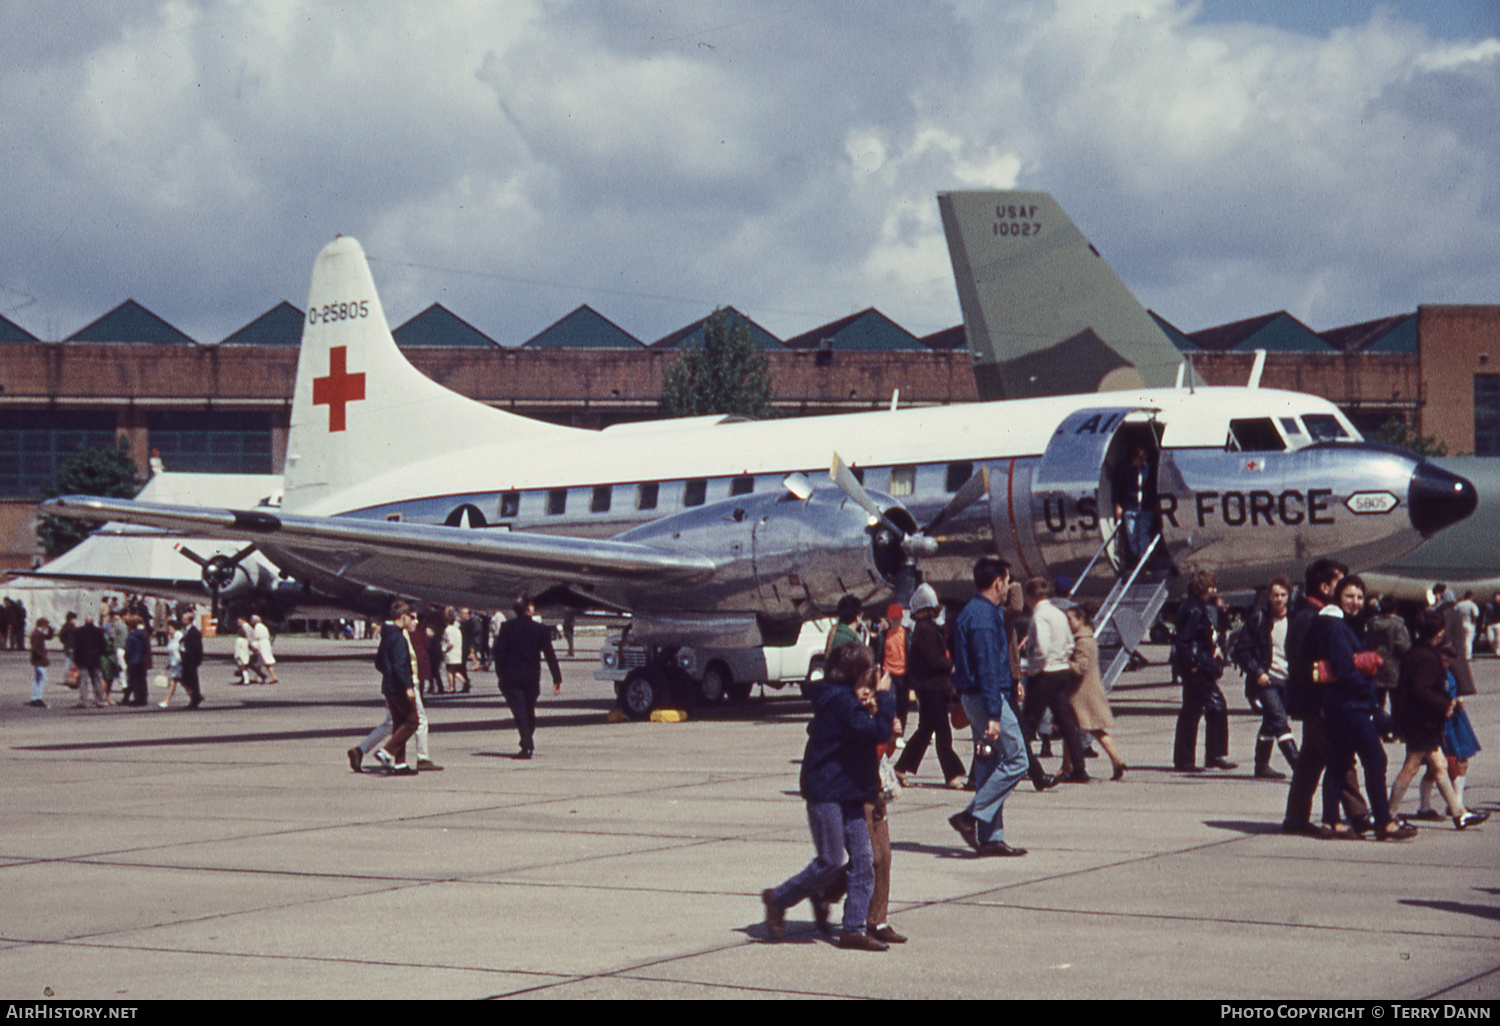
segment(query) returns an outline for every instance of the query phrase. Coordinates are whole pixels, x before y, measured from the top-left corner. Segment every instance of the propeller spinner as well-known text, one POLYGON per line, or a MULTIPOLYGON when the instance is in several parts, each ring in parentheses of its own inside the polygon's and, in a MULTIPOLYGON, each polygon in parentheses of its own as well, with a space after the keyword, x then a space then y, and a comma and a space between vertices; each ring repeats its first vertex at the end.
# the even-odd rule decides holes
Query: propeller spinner
POLYGON ((989 485, 987 468, 982 467, 961 486, 951 499, 925 526, 918 528, 908 513, 902 508, 883 510, 837 453, 835 453, 829 477, 847 496, 870 515, 872 527, 880 527, 876 539, 877 548, 896 549, 901 557, 894 569, 896 600, 905 606, 916 586, 916 571, 921 558, 937 554, 939 546, 932 534, 951 518, 977 501, 988 492, 989 485), (895 513, 912 525, 905 528, 891 517, 895 513))
POLYGON ((220 594, 233 584, 236 575, 240 569, 240 563, 258 547, 253 542, 232 556, 218 555, 206 559, 188 547, 178 544, 175 549, 202 568, 202 580, 210 592, 212 613, 216 620, 220 616, 220 594))

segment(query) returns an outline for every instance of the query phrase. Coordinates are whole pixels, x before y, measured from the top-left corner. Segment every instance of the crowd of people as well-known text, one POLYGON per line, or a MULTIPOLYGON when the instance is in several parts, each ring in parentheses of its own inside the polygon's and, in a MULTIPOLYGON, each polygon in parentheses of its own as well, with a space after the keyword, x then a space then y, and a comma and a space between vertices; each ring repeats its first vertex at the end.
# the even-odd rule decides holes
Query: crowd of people
MULTIPOLYGON (((78 613, 69 610, 61 626, 54 628, 47 617, 37 618, 25 640, 33 679, 28 706, 47 709, 46 695, 54 654, 48 644, 54 640, 61 646, 61 672, 49 682, 77 691, 76 708, 148 705, 148 675, 155 665, 154 648, 165 648, 166 663, 156 681, 167 693, 157 705, 166 709, 180 686, 187 698, 187 708, 197 709, 203 702, 198 670, 203 660, 202 637, 195 608, 187 604, 174 610, 159 599, 154 608, 140 596, 130 595, 103 600, 96 612, 86 612, 80 622, 78 613)), ((24 619, 24 606, 15 602, 13 614, 24 619)))
MULTIPOLYGON (((1335 560, 1317 559, 1306 568, 1302 597, 1291 605, 1292 582, 1281 576, 1270 581, 1255 609, 1228 646, 1230 660, 1245 674, 1247 700, 1264 715, 1256 740, 1256 777, 1285 778, 1269 764, 1277 747, 1292 768, 1283 831, 1325 839, 1372 835, 1381 840, 1407 840, 1418 832, 1413 822, 1400 815, 1401 800, 1419 770, 1427 768, 1413 820, 1443 820, 1430 801, 1434 787, 1441 793, 1454 827, 1462 830, 1483 822, 1489 813, 1469 811, 1462 802, 1468 762, 1480 749, 1461 698, 1475 692, 1469 663, 1480 614, 1476 606, 1469 612, 1445 584, 1436 585, 1432 605, 1407 623, 1392 598, 1369 595, 1364 581, 1335 560), (1387 787, 1385 743, 1404 742, 1407 754, 1394 782, 1387 787), (1302 744, 1294 741, 1289 720, 1302 721, 1302 744), (1322 798, 1320 820, 1311 817, 1320 781, 1322 798)), ((1207 610, 1217 591, 1211 575, 1194 578, 1194 614, 1213 620, 1207 610)), ((1221 648, 1214 657, 1220 670, 1225 662, 1221 648)), ((1178 632, 1186 616, 1178 613, 1178 632)), ((1191 684, 1183 677, 1185 697, 1191 684)))
MULTIPOLYGON (((829 637, 825 679, 811 694, 813 712, 799 780, 816 855, 800 872, 761 894, 767 936, 784 938, 787 910, 806 899, 819 931, 832 935, 831 905, 844 900, 839 946, 876 952, 907 939, 886 922, 891 866, 887 807, 913 779, 929 746, 935 746, 946 787, 975 792, 949 823, 977 857, 1021 857, 1027 852, 1006 838, 1005 801, 1028 776, 1038 792, 1061 783, 1088 783, 1085 757, 1093 740, 1110 758, 1114 781, 1129 769, 1109 732, 1114 720, 1102 686, 1090 607, 1057 597, 1045 578, 1013 583, 1005 561, 987 556, 974 565, 975 596, 943 631, 937 597, 928 584, 914 590, 907 610, 893 604, 873 629, 864 628, 859 600, 846 596, 829 637), (1048 718, 1064 749, 1058 774, 1045 773, 1032 747, 1048 718), (966 726, 971 731, 974 764, 967 780, 949 728, 966 726), (916 693, 919 727, 905 739, 910 690, 916 693), (1014 623, 1029 613, 1025 642, 1018 644, 1014 623)), ((1170 663, 1183 692, 1172 757, 1176 771, 1230 770, 1228 708, 1218 681, 1229 664, 1244 673, 1247 701, 1262 717, 1255 744, 1255 778, 1287 780, 1270 762, 1278 750, 1293 769, 1282 830, 1327 839, 1372 835, 1378 840, 1407 840, 1418 832, 1414 821, 1444 819, 1431 805, 1431 789, 1439 791, 1455 829, 1468 829, 1489 818, 1463 805, 1464 774, 1479 746, 1461 699, 1474 691, 1465 649, 1485 621, 1439 584, 1435 604, 1408 629, 1392 602, 1368 598, 1364 582, 1335 561, 1318 559, 1307 568, 1304 593, 1294 606, 1292 582, 1280 576, 1269 582, 1247 622, 1230 633, 1213 573, 1194 572, 1175 619, 1170 663), (1388 788, 1384 744, 1400 740, 1407 746, 1402 768, 1388 788), (1399 814, 1404 794, 1425 768, 1417 810, 1409 820, 1399 814), (1199 722, 1208 727, 1204 762, 1196 762, 1199 722), (1322 821, 1312 822, 1312 804, 1322 781, 1322 821), (1303 723, 1302 744, 1292 736, 1291 719, 1303 723)))
POLYGON ((914 590, 907 610, 892 604, 874 631, 864 628, 859 600, 845 597, 829 639, 824 682, 811 692, 814 713, 801 769, 801 786, 816 855, 801 872, 762 894, 767 934, 777 940, 785 935, 785 911, 802 900, 810 900, 818 929, 831 934, 830 906, 842 896, 844 905, 838 944, 855 950, 880 951, 907 939, 887 922, 891 862, 886 806, 911 784, 930 745, 935 747, 945 786, 975 792, 965 808, 950 818, 950 824, 977 857, 1022 857, 1027 851, 1006 839, 1005 802, 1024 778, 1039 792, 1063 783, 1087 783, 1088 742, 1097 741, 1111 759, 1113 781, 1123 779, 1128 767, 1109 733, 1114 721, 1101 682, 1092 608, 1056 596, 1046 579, 1013 582, 1006 561, 988 556, 974 565, 975 595, 944 631, 937 593, 926 583, 914 590), (1046 773, 1032 747, 1049 719, 1065 751, 1058 774, 1046 773), (974 760, 968 777, 953 744, 952 729, 970 728, 974 760), (906 738, 910 691, 916 693, 918 725, 906 738), (1015 624, 1023 612, 1030 614, 1024 643, 1018 643, 1015 624))

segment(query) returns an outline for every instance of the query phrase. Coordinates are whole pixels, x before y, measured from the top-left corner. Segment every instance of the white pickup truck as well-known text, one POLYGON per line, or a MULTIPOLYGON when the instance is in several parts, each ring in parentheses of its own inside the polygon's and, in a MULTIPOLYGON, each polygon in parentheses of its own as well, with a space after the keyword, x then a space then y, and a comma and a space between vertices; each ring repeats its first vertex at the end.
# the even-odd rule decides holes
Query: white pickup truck
POLYGON ((601 648, 594 678, 613 681, 622 709, 630 718, 645 718, 655 708, 680 704, 693 705, 746 700, 757 682, 777 689, 791 684, 804 685, 822 678, 823 655, 831 619, 805 622, 795 643, 785 647, 766 646, 742 649, 640 644, 629 639, 629 629, 610 635, 601 648))

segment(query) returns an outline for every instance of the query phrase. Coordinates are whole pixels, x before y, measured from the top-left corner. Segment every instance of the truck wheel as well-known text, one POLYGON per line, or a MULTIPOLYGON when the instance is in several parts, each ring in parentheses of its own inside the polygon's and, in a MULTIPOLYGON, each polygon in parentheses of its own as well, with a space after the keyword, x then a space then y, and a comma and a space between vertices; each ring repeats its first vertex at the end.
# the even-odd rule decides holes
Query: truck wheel
POLYGON ((642 671, 634 671, 627 676, 620 689, 619 696, 622 709, 628 718, 636 720, 647 719, 656 707, 663 696, 665 689, 660 680, 642 671))
POLYGON ((728 675, 720 664, 714 664, 708 667, 698 686, 700 700, 707 705, 713 705, 721 703, 725 698, 730 686, 728 675))

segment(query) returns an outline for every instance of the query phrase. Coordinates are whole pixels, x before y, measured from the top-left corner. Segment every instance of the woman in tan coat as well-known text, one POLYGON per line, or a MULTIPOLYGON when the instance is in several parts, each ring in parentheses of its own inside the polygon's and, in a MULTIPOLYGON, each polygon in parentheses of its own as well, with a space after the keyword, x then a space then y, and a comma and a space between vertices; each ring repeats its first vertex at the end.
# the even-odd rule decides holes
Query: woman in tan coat
MULTIPOLYGON (((1122 780, 1127 767, 1108 732, 1113 725, 1113 717, 1101 680, 1097 642, 1091 625, 1092 611, 1087 605, 1075 604, 1066 610, 1070 626, 1074 635, 1074 648, 1068 667, 1080 680, 1068 699, 1082 731, 1096 739, 1111 760, 1113 767, 1112 780, 1122 780)), ((1073 769, 1065 765, 1060 772, 1065 775, 1073 769)))

